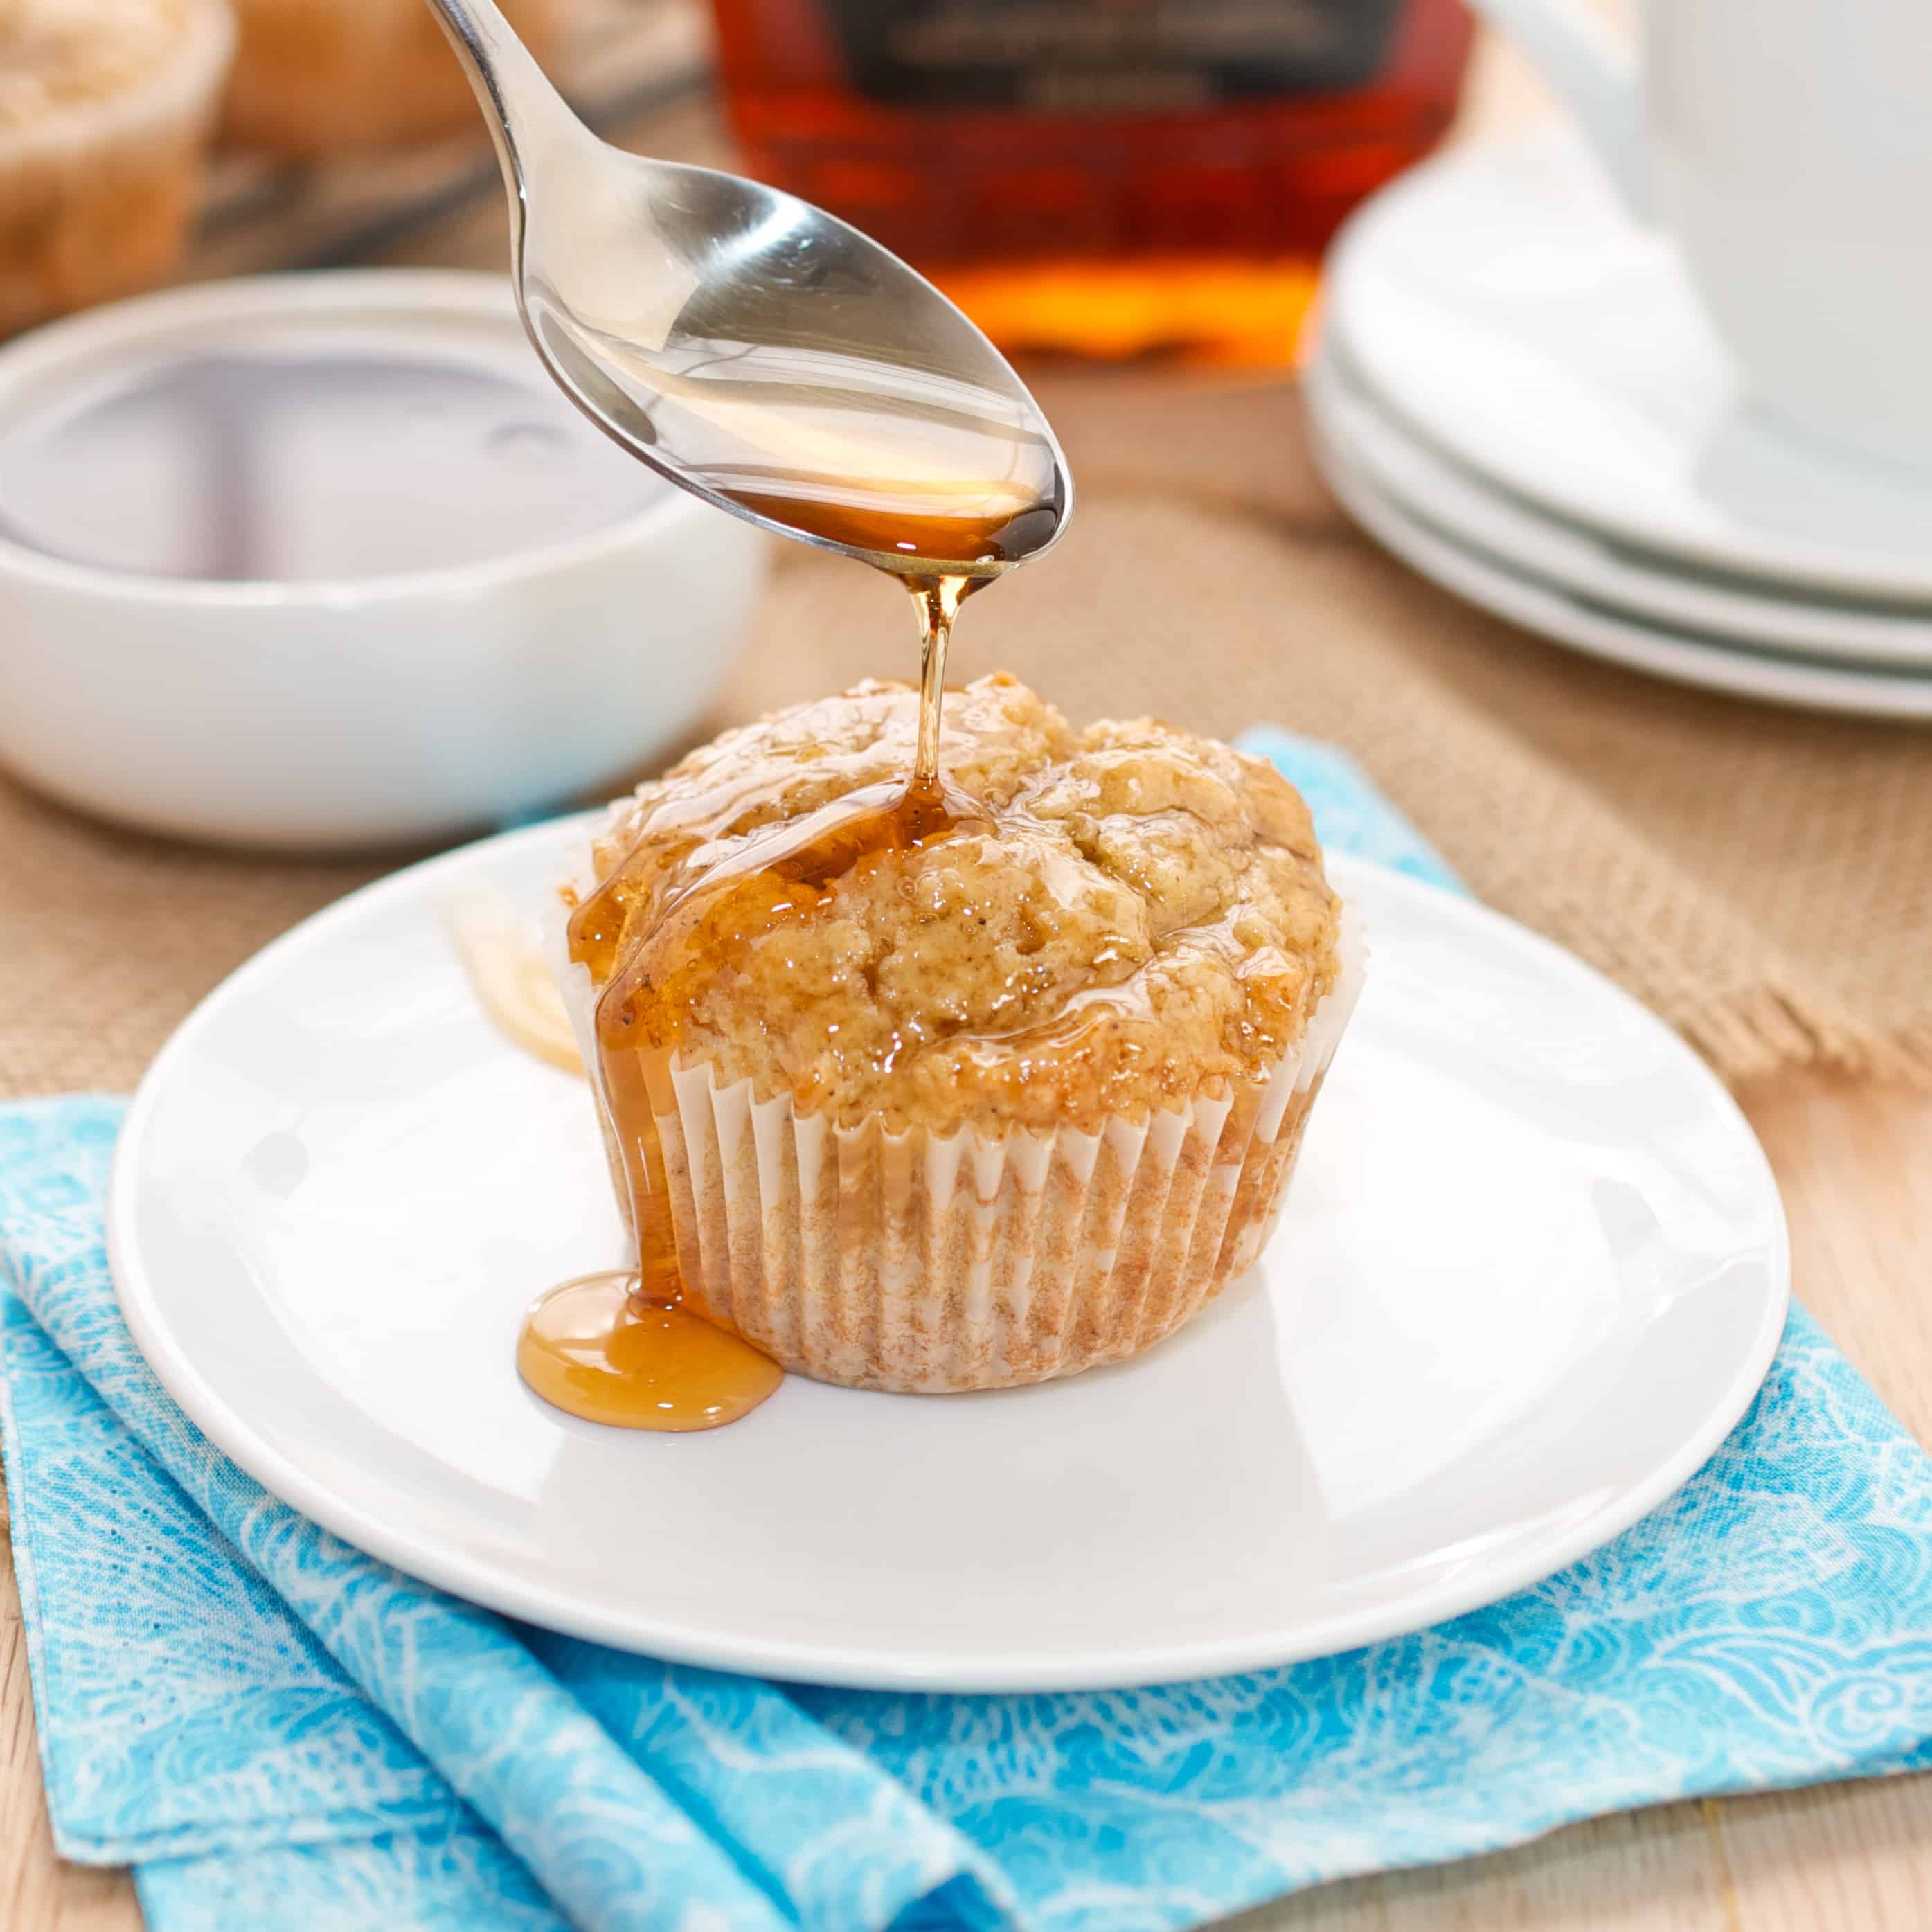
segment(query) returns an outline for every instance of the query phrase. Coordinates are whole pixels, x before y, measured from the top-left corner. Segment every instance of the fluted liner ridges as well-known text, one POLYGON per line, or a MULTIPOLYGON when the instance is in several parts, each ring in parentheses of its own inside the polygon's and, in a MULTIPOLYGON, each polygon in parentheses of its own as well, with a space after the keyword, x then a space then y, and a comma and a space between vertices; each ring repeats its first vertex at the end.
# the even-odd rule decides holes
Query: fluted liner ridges
MULTIPOLYGON (((1138 1354, 1174 1330, 1253 1262, 1277 1221, 1310 1112, 1360 989, 1364 956, 1358 917, 1344 909, 1342 974, 1314 1013, 1301 1046, 1260 1081, 1138 1123, 1115 1116, 1096 1132, 887 1131, 877 1118, 848 1128, 796 1110, 787 1095, 758 1100, 748 1079, 721 1088, 704 1064, 674 1069, 675 1112, 658 1118, 687 1298, 795 1372, 844 1386, 933 1393, 1017 1385, 1063 1376, 1138 1354)), ((585 968, 563 967, 565 996, 592 1067, 595 994, 585 968)), ((600 1082, 592 1078, 608 1146, 614 1135, 600 1082)))

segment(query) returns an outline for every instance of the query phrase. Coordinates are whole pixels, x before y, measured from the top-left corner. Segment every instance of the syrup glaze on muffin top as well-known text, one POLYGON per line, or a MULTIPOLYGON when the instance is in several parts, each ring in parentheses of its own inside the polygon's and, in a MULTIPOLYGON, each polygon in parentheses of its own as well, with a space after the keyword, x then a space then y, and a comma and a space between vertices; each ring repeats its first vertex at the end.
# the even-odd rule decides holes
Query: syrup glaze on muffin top
POLYGON ((870 681, 838 698, 793 708, 721 736, 618 807, 594 851, 596 880, 572 920, 572 950, 599 986, 602 1041, 710 1064, 720 1086, 748 1078, 761 1098, 784 1093, 800 1111, 949 1132, 968 1120, 1050 1130, 1180 1105, 1263 1074, 1296 1046, 1336 972, 1337 914, 1305 804, 1271 768, 1217 742, 1142 719, 1072 729, 1056 710, 1010 676, 992 676, 949 694, 941 752, 946 787, 929 822, 814 870, 771 862, 790 846, 815 855, 860 794, 901 788, 917 731, 917 694, 907 686, 870 681))

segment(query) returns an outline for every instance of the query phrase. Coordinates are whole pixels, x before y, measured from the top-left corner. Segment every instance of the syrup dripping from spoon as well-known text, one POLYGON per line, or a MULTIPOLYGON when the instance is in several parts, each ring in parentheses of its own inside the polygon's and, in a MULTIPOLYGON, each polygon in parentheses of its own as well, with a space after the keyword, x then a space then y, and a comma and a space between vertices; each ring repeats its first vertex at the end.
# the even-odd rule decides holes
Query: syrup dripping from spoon
MULTIPOLYGON (((649 975, 638 969, 641 947, 621 959, 623 887, 620 868, 578 908, 572 926, 573 951, 604 985, 596 1020, 598 1071, 620 1150, 639 1258, 638 1269, 579 1277, 548 1292, 526 1311, 517 1347, 518 1371, 533 1392, 566 1414, 610 1426, 680 1433, 724 1426, 742 1418, 777 1390, 784 1372, 770 1358, 692 1303, 680 1264, 658 1119, 673 1108, 668 1073, 677 1041, 678 971, 654 955, 649 975)), ((864 859, 885 850, 910 849, 984 819, 973 802, 947 790, 938 764, 944 674, 952 627, 960 604, 985 578, 906 577, 919 624, 922 646, 918 728, 912 770, 902 784, 860 790, 799 826, 784 826, 682 884, 658 921, 660 931, 678 914, 687 932, 701 932, 704 913, 726 892, 764 875, 825 892, 864 859)), ((707 970, 702 953, 679 963, 698 974, 707 970)))

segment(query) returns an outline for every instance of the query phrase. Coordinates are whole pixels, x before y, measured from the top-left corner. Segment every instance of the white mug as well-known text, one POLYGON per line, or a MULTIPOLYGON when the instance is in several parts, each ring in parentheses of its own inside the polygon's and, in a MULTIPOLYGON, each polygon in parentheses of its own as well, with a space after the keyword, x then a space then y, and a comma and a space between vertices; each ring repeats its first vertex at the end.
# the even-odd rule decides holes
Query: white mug
POLYGON ((1478 10, 1514 38, 1566 100, 1632 212, 1662 227, 1677 244, 1694 287, 1760 401, 1787 420, 1831 441, 1883 458, 1932 466, 1932 0, 1648 0, 1634 50, 1622 44, 1582 0, 1473 0, 1478 10))

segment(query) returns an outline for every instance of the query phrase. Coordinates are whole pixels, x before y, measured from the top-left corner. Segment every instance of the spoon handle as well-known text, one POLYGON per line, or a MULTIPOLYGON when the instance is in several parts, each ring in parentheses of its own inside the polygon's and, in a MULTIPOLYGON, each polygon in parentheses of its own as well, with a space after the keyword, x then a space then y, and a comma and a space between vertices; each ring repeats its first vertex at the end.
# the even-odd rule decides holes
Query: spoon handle
POLYGON ((534 58, 494 0, 427 0, 460 59, 484 112, 509 190, 519 248, 530 158, 544 140, 563 132, 582 133, 582 124, 534 58))

